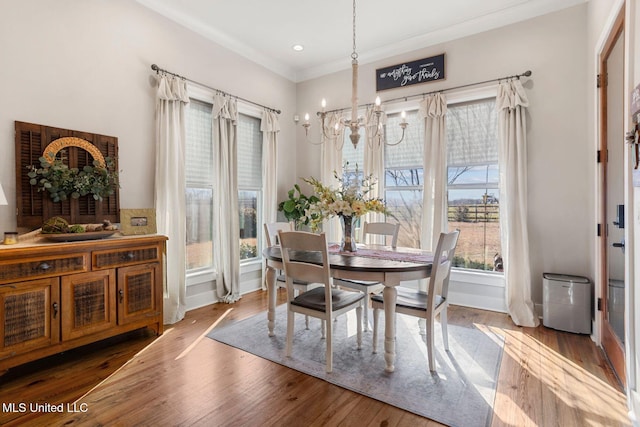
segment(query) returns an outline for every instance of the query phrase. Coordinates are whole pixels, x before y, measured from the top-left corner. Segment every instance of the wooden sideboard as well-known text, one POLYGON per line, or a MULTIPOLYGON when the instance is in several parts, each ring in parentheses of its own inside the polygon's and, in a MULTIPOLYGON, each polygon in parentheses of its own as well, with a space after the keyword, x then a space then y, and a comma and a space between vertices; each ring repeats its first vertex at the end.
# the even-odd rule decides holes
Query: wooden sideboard
POLYGON ((163 269, 166 237, 157 235, 113 237, 101 240, 57 243, 48 243, 44 240, 34 243, 20 243, 16 245, 0 245, 0 372, 20 364, 136 329, 150 326, 159 336, 163 331, 163 269))

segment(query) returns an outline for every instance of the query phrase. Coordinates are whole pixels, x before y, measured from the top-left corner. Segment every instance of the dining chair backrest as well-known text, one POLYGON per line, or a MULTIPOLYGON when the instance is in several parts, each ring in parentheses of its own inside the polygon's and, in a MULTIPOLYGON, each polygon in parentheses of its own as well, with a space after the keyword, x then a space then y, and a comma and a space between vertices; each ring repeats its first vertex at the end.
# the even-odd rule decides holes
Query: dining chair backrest
POLYGON ((289 222, 274 222, 272 223, 265 223, 264 227, 266 242, 267 247, 273 246, 279 244, 278 233, 280 230, 289 231, 293 231, 293 224, 289 222))
MULTIPOLYGON (((399 223, 395 224, 384 222, 365 222, 363 228, 363 241, 367 243, 366 237, 369 235, 391 236, 391 245, 393 248, 397 247, 398 234, 400 225, 399 223)), ((385 243, 386 245, 386 238, 385 243)))
MULTIPOLYGON (((319 283, 325 286, 326 301, 331 301, 331 281, 329 260, 327 243, 325 233, 318 234, 300 231, 284 231, 282 230, 278 232, 282 255, 283 266, 284 268, 289 299, 293 299, 293 281, 296 280, 311 283, 319 283), (317 264, 312 262, 296 259, 292 259, 291 254, 296 251, 302 251, 319 253, 321 264, 317 264)), ((328 305, 330 311, 331 304, 328 305)), ((312 256, 315 254, 307 254, 312 256)))
POLYGON ((459 235, 459 230, 448 233, 441 233, 439 237, 436 249, 429 282, 428 301, 429 307, 434 308, 434 297, 439 296, 446 300, 448 292, 450 274, 456 247, 459 235))

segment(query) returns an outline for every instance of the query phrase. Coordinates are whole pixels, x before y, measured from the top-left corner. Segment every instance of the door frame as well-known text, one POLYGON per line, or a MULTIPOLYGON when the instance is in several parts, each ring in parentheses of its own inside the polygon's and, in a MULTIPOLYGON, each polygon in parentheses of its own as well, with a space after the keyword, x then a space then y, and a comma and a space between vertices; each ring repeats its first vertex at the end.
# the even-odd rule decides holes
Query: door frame
MULTIPOLYGON (((597 67, 599 76, 598 101, 598 117, 599 127, 598 144, 600 173, 598 183, 600 195, 597 206, 600 230, 599 245, 599 266, 600 274, 596 284, 600 291, 599 305, 596 313, 599 318, 600 332, 600 343, 623 386, 626 387, 625 346, 616 335, 606 318, 608 311, 608 265, 607 256, 609 249, 609 240, 607 234, 607 201, 608 149, 607 96, 607 60, 619 39, 623 42, 623 51, 626 52, 625 27, 625 8, 624 3, 618 11, 616 18, 597 57, 597 67)), ((623 67, 623 76, 628 65, 626 55, 623 67)), ((625 254, 625 263, 628 264, 628 260, 625 254)), ((620 141, 616 143, 624 143, 620 141)))

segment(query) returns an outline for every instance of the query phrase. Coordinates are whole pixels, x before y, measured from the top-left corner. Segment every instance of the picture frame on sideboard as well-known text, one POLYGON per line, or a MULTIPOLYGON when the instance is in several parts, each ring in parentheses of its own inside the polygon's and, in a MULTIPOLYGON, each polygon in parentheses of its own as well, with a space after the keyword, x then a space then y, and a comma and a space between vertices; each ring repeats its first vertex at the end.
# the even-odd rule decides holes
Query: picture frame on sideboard
POLYGON ((120 209, 121 228, 120 232, 124 235, 138 235, 155 234, 157 233, 155 209, 120 209))

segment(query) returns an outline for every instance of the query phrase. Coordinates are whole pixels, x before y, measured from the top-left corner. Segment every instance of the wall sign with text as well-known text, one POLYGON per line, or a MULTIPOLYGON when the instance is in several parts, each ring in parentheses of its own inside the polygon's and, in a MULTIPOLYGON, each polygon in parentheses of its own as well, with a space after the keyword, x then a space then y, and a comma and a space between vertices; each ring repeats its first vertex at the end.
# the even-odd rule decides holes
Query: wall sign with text
POLYGON ((378 69, 376 71, 376 90, 378 91, 395 88, 403 87, 415 84, 445 79, 445 53, 439 55, 427 58, 378 69))

